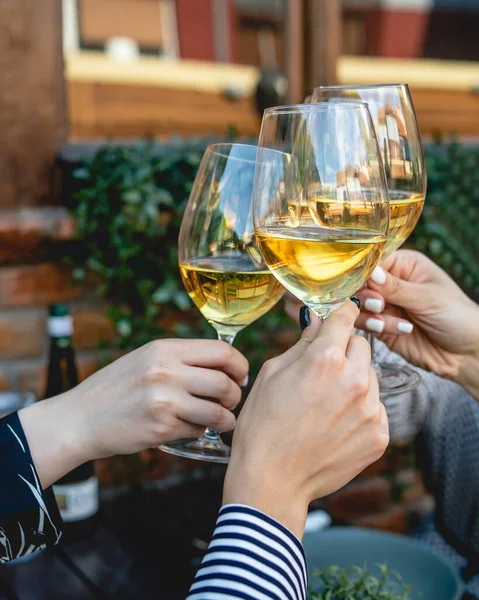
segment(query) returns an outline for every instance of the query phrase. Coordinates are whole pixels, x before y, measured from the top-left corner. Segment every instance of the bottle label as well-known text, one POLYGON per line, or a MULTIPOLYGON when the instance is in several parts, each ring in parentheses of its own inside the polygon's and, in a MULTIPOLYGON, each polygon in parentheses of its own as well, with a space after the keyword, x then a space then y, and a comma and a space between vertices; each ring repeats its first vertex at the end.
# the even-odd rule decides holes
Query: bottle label
POLYGON ((47 321, 47 330, 50 337, 58 338, 65 337, 70 337, 73 333, 73 321, 72 316, 68 315, 61 317, 49 317, 47 321))
POLYGON ((60 514, 65 522, 73 522, 83 520, 93 516, 98 512, 99 503, 98 482, 97 477, 92 477, 85 481, 75 483, 53 486, 55 497, 60 510, 60 514))

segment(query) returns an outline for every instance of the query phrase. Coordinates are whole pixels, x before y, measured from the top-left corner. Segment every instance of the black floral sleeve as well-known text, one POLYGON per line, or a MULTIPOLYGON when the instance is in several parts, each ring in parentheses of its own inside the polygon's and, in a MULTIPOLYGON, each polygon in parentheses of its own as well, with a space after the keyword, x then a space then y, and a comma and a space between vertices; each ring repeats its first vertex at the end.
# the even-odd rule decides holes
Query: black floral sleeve
POLYGON ((62 521, 51 489, 43 491, 35 469, 27 442, 17 414, 13 413, 0 421, 0 564, 56 544, 61 536, 62 521))

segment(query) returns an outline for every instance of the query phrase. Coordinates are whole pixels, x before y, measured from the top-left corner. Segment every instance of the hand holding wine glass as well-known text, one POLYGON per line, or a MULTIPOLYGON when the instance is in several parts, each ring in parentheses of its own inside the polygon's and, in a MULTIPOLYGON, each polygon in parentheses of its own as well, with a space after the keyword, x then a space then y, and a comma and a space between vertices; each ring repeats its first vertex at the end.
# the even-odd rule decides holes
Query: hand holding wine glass
POLYGON ((230 431, 235 425, 235 418, 231 410, 241 399, 240 384, 248 374, 248 362, 236 349, 216 340, 197 340, 164 339, 151 342, 122 357, 96 373, 68 392, 36 403, 20 411, 19 415, 43 488, 47 487, 72 470, 87 461, 119 454, 130 454, 181 438, 198 436, 208 424, 224 431, 230 431), (206 395, 215 401, 202 400, 206 395))
MULTIPOLYGON (((272 275, 264 263, 256 245, 253 224, 252 198, 257 147, 240 144, 212 144, 206 151, 196 178, 182 222, 178 246, 180 271, 187 292, 201 313, 215 329, 220 340, 232 344, 237 333, 271 309, 283 295, 284 290, 272 275)), ((230 450, 213 429, 208 428, 200 440, 186 440, 162 445, 162 450, 176 455, 216 462, 228 462, 230 450)), ((205 389, 204 396, 209 396, 205 389)))
POLYGON ((400 250, 391 255, 383 262, 375 279, 382 283, 375 283, 372 279, 357 295, 361 298, 363 310, 357 321, 357 327, 365 328, 366 319, 373 317, 383 322, 383 333, 378 336, 391 349, 401 355, 413 364, 459 383, 479 400, 479 308, 440 267, 424 255, 416 251, 400 250), (368 300, 376 300, 382 307, 378 314, 367 313, 368 300), (397 324, 410 322, 414 324, 413 332, 406 334, 399 329, 397 324))
POLYGON ((268 361, 261 370, 240 414, 233 438, 233 452, 225 482, 223 503, 241 503, 261 510, 280 521, 301 537, 309 503, 313 500, 336 491, 382 455, 388 443, 388 422, 384 406, 380 402, 376 375, 370 364, 370 347, 364 338, 353 335, 358 308, 348 300, 341 308, 333 313, 320 328, 318 319, 313 315, 299 342, 282 355, 268 361))

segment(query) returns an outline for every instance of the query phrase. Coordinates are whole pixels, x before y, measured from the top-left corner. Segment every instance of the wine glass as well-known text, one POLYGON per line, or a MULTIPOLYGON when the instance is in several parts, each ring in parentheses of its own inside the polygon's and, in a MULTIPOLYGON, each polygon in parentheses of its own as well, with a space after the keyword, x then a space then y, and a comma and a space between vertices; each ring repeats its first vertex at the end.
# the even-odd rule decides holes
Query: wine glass
POLYGON ((323 319, 340 306, 364 284, 380 259, 387 240, 389 211, 386 179, 370 114, 365 103, 327 103, 270 108, 265 111, 259 139, 254 192, 254 217, 257 242, 266 263, 276 278, 291 292, 323 319))
MULTIPOLYGON (((180 231, 178 247, 180 272, 188 294, 202 314, 215 329, 220 340, 233 344, 236 334, 270 310, 283 295, 284 289, 272 275, 264 263, 256 245, 254 234, 252 200, 257 147, 243 144, 213 144, 208 147, 204 155, 189 198, 180 231)), ((221 439, 217 432, 208 428, 200 439, 164 444, 161 449, 172 454, 196 459, 222 463, 228 463, 230 449, 221 439)))
MULTIPOLYGON (((385 85, 345 86, 319 87, 314 90, 312 102, 332 102, 358 101, 366 102, 374 123, 385 170, 388 185, 390 205, 390 220, 389 235, 383 255, 383 259, 390 255, 404 243, 411 233, 419 220, 424 204, 427 182, 423 151, 413 103, 407 85, 401 84, 385 85)), ((401 394, 417 387, 421 381, 420 375, 415 371, 406 367, 385 363, 376 363, 374 356, 374 336, 368 332, 367 336, 373 349, 373 358, 372 363, 378 375, 381 395, 386 396, 401 394)))

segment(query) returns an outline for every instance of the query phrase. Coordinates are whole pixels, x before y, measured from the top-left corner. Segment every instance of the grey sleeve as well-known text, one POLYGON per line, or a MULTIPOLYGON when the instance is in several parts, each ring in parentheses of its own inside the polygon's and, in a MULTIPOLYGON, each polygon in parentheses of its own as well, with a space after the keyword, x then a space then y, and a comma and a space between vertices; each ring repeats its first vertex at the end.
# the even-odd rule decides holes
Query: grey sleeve
MULTIPOLYGON (((460 386, 421 369, 416 369, 421 375, 423 381, 419 387, 411 393, 384 399, 391 426, 392 439, 416 437, 417 457, 419 465, 424 474, 426 484, 436 500, 436 520, 439 527, 458 550, 464 553, 479 552, 479 403, 460 386)), ((378 343, 378 357, 380 361, 407 364, 402 358, 387 349, 384 344, 378 343)))

